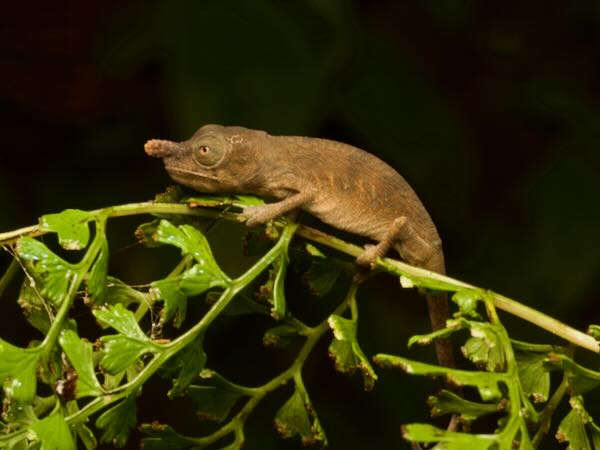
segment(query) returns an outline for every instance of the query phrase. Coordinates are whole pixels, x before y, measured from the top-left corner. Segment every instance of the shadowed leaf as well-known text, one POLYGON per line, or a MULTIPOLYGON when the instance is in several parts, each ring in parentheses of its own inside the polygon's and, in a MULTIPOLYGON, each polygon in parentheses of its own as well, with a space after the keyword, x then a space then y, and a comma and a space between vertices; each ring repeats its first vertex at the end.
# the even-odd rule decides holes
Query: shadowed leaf
POLYGON ((600 385, 600 372, 594 371, 586 368, 574 362, 571 358, 566 355, 557 353, 550 353, 548 356, 547 362, 566 371, 569 387, 572 391, 574 395, 579 395, 584 394, 596 388, 600 385))
POLYGON ((87 277, 87 289, 92 301, 98 304, 104 300, 107 290, 107 276, 109 253, 108 243, 105 237, 102 240, 101 249, 87 277))
POLYGON ((263 336, 263 345, 269 347, 284 348, 288 346, 294 338, 298 337, 298 329, 292 325, 284 324, 268 329, 263 336))
POLYGON ((206 362, 207 357, 202 345, 203 341, 201 336, 188 345, 167 362, 164 366, 164 376, 173 378, 173 385, 167 395, 171 398, 184 395, 191 383, 198 378, 206 362))
POLYGON ((357 339, 357 323, 353 320, 343 318, 337 315, 331 315, 328 320, 330 327, 333 331, 334 337, 329 347, 329 354, 334 359, 337 371, 348 373, 353 373, 357 368, 362 372, 365 390, 372 390, 377 376, 368 360, 360 348, 357 339))
POLYGON ((108 276, 107 279, 107 288, 104 300, 106 303, 113 304, 121 304, 126 308, 132 303, 145 303, 149 305, 151 302, 150 295, 146 293, 137 290, 124 283, 124 282, 114 277, 108 276))
POLYGON ((177 433, 173 428, 168 425, 161 424, 157 422, 153 422, 152 424, 142 424, 140 427, 140 431, 145 434, 150 436, 142 439, 142 448, 145 450, 178 450, 188 448, 193 445, 193 441, 188 440, 183 436, 177 433))
POLYGON ((50 329, 51 321, 49 314, 54 309, 48 304, 47 304, 34 287, 29 279, 25 279, 22 284, 19 296, 18 303, 22 310, 23 315, 32 326, 44 334, 47 334, 48 330, 50 329))
POLYGON ((137 423, 137 410, 134 395, 130 395, 124 400, 106 410, 100 415, 96 421, 96 427, 103 431, 100 440, 103 443, 110 444, 118 448, 123 448, 126 444, 130 433, 137 423))
POLYGON ((538 403, 547 402, 550 390, 550 375, 544 364, 547 357, 547 353, 542 353, 515 351, 515 357, 517 362, 517 366, 522 389, 527 396, 532 398, 534 402, 538 403))
POLYGON ((275 416, 274 423, 279 434, 284 438, 290 438, 299 435, 304 446, 320 443, 327 446, 327 440, 324 432, 316 416, 312 405, 304 388, 296 383, 294 393, 278 411, 275 416))
POLYGON ((333 261, 316 260, 312 262, 310 267, 304 277, 311 291, 314 295, 321 296, 325 295, 332 289, 342 272, 342 268, 333 261))
POLYGON ((247 395, 244 390, 215 373, 209 370, 205 370, 200 374, 205 384, 201 385, 191 385, 188 390, 189 395, 194 403, 196 411, 196 415, 201 419, 213 421, 217 422, 221 422, 227 418, 232 408, 241 397, 247 395))
POLYGON ((79 423, 75 425, 74 424, 73 428, 76 433, 78 438, 83 444, 86 450, 94 450, 98 447, 98 443, 96 438, 92 430, 87 426, 83 423, 79 423))
POLYGON ((16 249, 18 254, 26 263, 26 267, 30 272, 40 293, 48 298, 54 305, 59 305, 65 295, 74 272, 73 266, 52 252, 42 243, 35 239, 27 237, 22 237, 18 242, 16 249))

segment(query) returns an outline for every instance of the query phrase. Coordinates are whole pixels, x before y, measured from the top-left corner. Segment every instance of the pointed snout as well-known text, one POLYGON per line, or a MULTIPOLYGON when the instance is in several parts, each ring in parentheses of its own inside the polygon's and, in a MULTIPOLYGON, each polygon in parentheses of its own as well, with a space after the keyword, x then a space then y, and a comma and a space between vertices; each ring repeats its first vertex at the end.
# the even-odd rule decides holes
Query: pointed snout
POLYGON ((154 157, 163 158, 171 156, 175 154, 179 150, 180 144, 172 141, 156 139, 151 139, 146 142, 144 146, 145 152, 149 155, 154 157))

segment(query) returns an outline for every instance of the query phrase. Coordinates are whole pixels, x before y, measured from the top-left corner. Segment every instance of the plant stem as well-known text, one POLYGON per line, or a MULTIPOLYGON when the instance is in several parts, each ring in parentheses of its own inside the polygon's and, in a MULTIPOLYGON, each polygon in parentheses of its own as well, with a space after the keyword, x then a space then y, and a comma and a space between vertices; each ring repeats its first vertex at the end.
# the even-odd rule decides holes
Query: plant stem
MULTIPOLYGON (((495 307, 523 319, 564 339, 576 345, 596 353, 600 353, 600 345, 594 338, 563 323, 543 313, 502 295, 489 291, 495 307)), ((144 214, 173 215, 186 215, 239 221, 239 214, 204 208, 190 208, 184 204, 141 202, 115 206, 92 211, 93 214, 105 214, 109 217, 120 217, 144 214)), ((422 278, 444 283, 458 290, 463 289, 480 289, 475 286, 431 271, 410 265, 400 261, 388 258, 379 258, 376 264, 377 268, 382 269, 393 274, 416 278, 422 278)), ((352 244, 308 226, 300 225, 297 230, 296 234, 307 239, 349 255, 355 257, 362 253, 363 247, 352 244)), ((44 233, 35 225, 4 233, 0 233, 0 243, 8 244, 13 242, 23 235, 36 236, 44 233)), ((278 227, 283 225, 277 222, 278 227)))
POLYGON ((0 279, 0 298, 4 291, 8 286, 13 278, 18 272, 19 264, 16 258, 13 258, 6 271, 0 279))
POLYGON ((93 241, 80 262, 76 265, 76 269, 66 292, 61 302, 61 305, 56 316, 53 321, 51 326, 40 347, 52 349, 54 343, 63 327, 63 320, 67 317, 76 294, 85 276, 88 272, 96 259, 101 249, 103 240, 105 239, 105 218, 100 218, 96 220, 96 234, 93 241))
POLYGON ((577 330, 543 313, 500 294, 492 293, 494 305, 499 309, 521 318, 566 340, 567 341, 596 353, 600 353, 600 344, 591 336, 577 330))
POLYGON ((297 226, 293 224, 286 228, 277 243, 250 268, 238 278, 232 281, 219 298, 197 324, 169 344, 159 346, 162 350, 142 369, 136 377, 127 383, 116 388, 105 395, 90 402, 77 412, 66 419, 69 424, 77 423, 105 406, 128 396, 154 374, 158 368, 192 341, 200 334, 204 332, 226 307, 235 296, 239 292, 251 282, 277 258, 282 250, 289 242, 297 226))
MULTIPOLYGON (((190 443, 202 446, 211 444, 239 429, 253 409, 260 403, 265 396, 282 386, 286 384, 292 379, 303 384, 301 377, 301 372, 303 365, 315 346, 326 332, 330 329, 328 319, 326 319, 316 326, 312 328, 310 333, 298 353, 292 365, 278 375, 261 386, 247 389, 254 394, 251 397, 237 414, 226 424, 210 435, 197 438, 189 438, 190 443)), ((355 299, 357 284, 353 282, 343 302, 334 310, 332 314, 341 315, 355 299)))
POLYGON ((46 233, 40 229, 39 225, 33 225, 31 226, 25 227, 15 230, 8 232, 0 233, 0 243, 9 244, 15 241, 19 238, 23 236, 38 236, 46 233))
POLYGON ((533 439, 532 444, 534 448, 538 448, 542 441, 542 440, 547 434, 550 428, 552 416, 562 400, 567 391, 568 385, 568 378, 567 373, 565 373, 561 383, 552 396, 543 410, 540 414, 540 426, 533 439))

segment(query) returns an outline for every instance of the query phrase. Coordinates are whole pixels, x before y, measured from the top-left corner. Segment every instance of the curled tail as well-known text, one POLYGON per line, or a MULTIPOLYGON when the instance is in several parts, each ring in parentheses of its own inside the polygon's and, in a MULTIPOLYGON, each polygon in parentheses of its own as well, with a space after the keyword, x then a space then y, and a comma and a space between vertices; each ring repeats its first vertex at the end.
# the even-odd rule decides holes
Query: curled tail
MULTIPOLYGON (((426 297, 431 324, 434 331, 445 327, 449 315, 448 298, 447 293, 429 293, 426 297)), ((441 366, 454 368, 455 364, 451 340, 448 338, 444 338, 435 341, 435 349, 438 362, 441 366)))
MULTIPOLYGON (((435 331, 446 327, 446 322, 449 317, 449 309, 448 296, 446 292, 437 293, 431 292, 426 295, 426 297, 431 325, 433 330, 435 331)), ((455 364, 451 340, 448 338, 440 339, 435 342, 436 353, 438 362, 441 366, 450 367, 455 367, 455 364)), ((445 265, 443 252, 441 250, 427 261, 423 268, 445 275, 445 265)))

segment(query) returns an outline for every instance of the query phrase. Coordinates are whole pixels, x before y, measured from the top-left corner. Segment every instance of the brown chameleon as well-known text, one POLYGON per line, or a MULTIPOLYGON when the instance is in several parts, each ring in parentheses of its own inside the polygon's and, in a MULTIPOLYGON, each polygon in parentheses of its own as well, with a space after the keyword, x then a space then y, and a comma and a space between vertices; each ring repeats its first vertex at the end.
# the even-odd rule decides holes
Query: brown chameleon
MULTIPOLYGON (((286 213, 299 209, 306 211, 335 228, 372 239, 377 245, 368 245, 356 261, 362 265, 370 265, 393 248, 407 263, 440 273, 445 273, 444 257, 438 232, 428 213, 414 191, 401 175, 384 162, 366 151, 337 141, 309 137, 273 136, 263 131, 234 126, 204 125, 189 140, 181 142, 153 139, 145 143, 146 154, 163 159, 167 172, 175 182, 202 192, 250 194, 276 199, 275 202, 246 208, 243 213, 249 226, 263 224, 286 213)), ((433 330, 444 327, 449 312, 446 295, 431 295, 427 298, 433 330)), ((436 350, 439 363, 446 366, 454 365, 449 340, 436 341, 436 350)))

